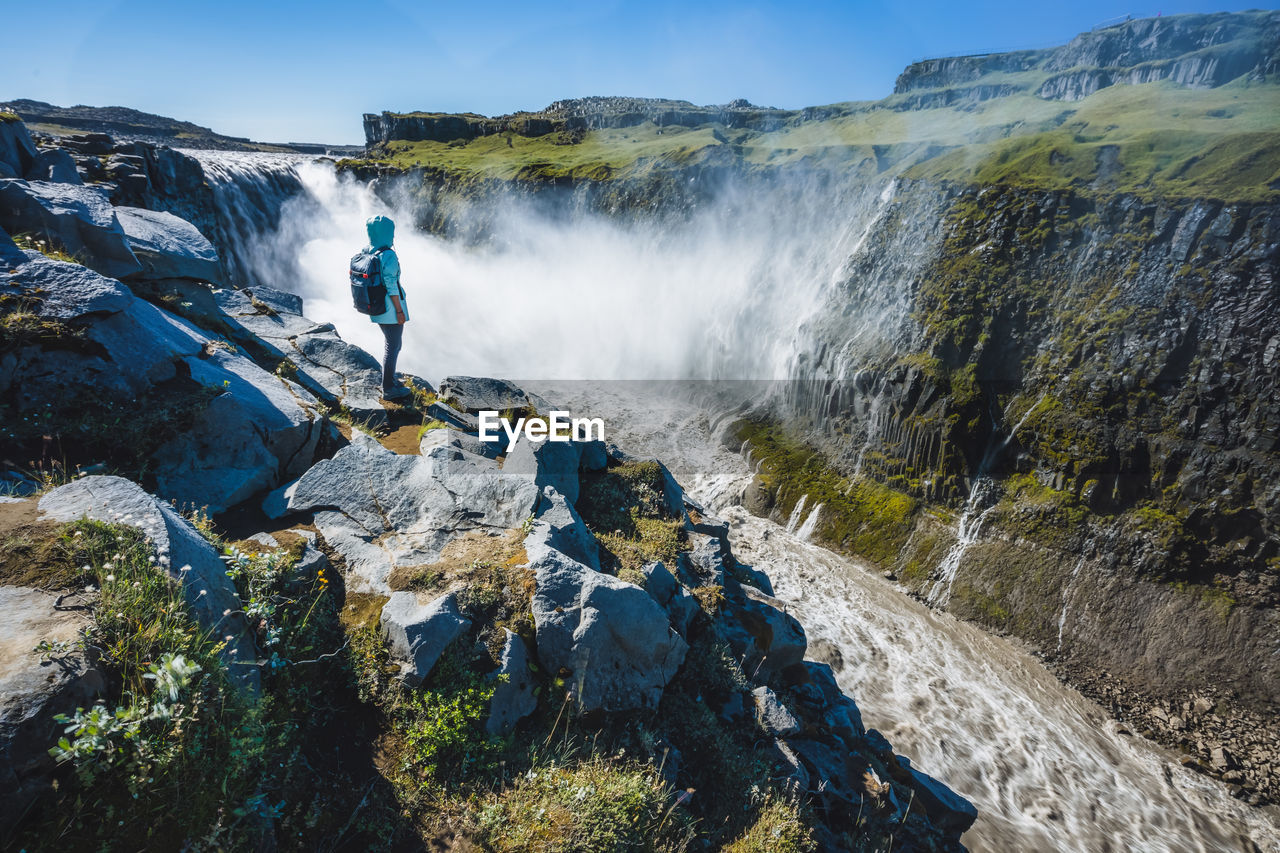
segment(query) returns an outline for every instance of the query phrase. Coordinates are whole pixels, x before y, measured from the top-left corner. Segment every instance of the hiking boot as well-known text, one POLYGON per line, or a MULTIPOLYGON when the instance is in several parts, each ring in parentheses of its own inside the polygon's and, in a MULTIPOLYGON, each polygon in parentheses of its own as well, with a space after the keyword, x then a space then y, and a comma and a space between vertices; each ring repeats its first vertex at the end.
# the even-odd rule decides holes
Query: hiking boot
POLYGON ((410 389, 402 385, 397 386, 389 389, 383 389, 381 396, 383 400, 390 401, 403 400, 411 397, 412 393, 410 389))

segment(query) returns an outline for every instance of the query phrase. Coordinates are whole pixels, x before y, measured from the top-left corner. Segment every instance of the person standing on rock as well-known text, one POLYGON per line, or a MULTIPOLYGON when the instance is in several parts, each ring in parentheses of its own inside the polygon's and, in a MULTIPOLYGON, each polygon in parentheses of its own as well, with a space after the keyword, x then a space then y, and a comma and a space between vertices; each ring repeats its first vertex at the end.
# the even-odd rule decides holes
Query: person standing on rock
POLYGON ((402 399, 409 396, 412 392, 396 379, 396 362, 402 346, 404 325, 409 319, 404 291, 401 285, 401 272, 397 255, 392 247, 394 239, 394 221, 388 217, 376 214, 365 222, 370 245, 364 251, 378 254, 381 264, 382 279, 387 291, 386 309, 380 313, 371 315, 370 319, 381 328, 385 341, 382 383, 382 398, 388 400, 402 399))

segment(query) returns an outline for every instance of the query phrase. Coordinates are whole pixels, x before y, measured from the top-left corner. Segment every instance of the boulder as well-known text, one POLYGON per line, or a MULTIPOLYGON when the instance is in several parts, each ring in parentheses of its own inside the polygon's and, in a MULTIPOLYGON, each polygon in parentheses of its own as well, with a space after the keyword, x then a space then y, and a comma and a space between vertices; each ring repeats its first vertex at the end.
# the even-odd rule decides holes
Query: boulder
POLYGON ((531 560, 538 560, 549 550, 558 551, 596 571, 600 570, 598 543, 573 506, 553 486, 546 486, 543 490, 534 521, 525 542, 526 552, 531 560))
POLYGON ((0 587, 0 611, 6 615, 0 621, 0 835, 6 835, 36 798, 48 788, 56 766, 47 751, 62 733, 62 726, 52 718, 59 713, 73 713, 77 706, 86 706, 106 687, 102 672, 74 644, 81 630, 90 623, 84 610, 57 607, 58 595, 24 587, 0 587), (41 641, 67 644, 68 648, 45 659, 34 650, 41 641))
POLYGON ((523 409, 529 405, 528 395, 515 384, 507 380, 476 377, 452 376, 447 378, 440 384, 439 397, 454 407, 473 415, 481 411, 498 411, 523 409))
POLYGON ((521 437, 508 452, 503 463, 503 471, 530 479, 541 489, 551 487, 564 496, 570 504, 576 504, 580 492, 579 469, 581 458, 581 447, 574 441, 533 441, 521 437))
POLYGON ((471 621, 460 614, 456 593, 448 593, 423 605, 414 592, 399 591, 392 594, 381 612, 381 629, 392 656, 401 662, 402 676, 407 684, 414 686, 421 683, 430 673, 440 656, 451 643, 471 628, 471 621))
POLYGON ((796 619, 782 609, 782 603, 749 586, 742 588, 744 595, 741 600, 729 599, 724 610, 724 632, 736 656, 743 661, 743 670, 752 681, 763 683, 786 668, 801 663, 805 654, 806 640, 804 629, 796 619))
POLYGON ((27 180, 83 185, 75 160, 69 152, 61 148, 46 148, 39 151, 25 174, 27 180))
POLYGON ((104 192, 96 188, 56 183, 30 183, 24 180, 0 180, 0 226, 12 233, 31 233, 48 240, 54 245, 103 275, 119 279, 138 273, 143 268, 130 248, 128 240, 104 192))
POLYGON ((0 371, 0 391, 19 412, 52 406, 75 407, 87 391, 133 399, 164 383, 176 393, 209 387, 211 397, 184 433, 156 452, 154 472, 159 494, 187 506, 206 506, 215 513, 300 474, 311 464, 317 444, 328 428, 317 401, 301 388, 287 384, 187 322, 133 296, 126 287, 79 265, 54 261, 32 252, 19 254, 22 260, 0 287, 0 294, 28 295, 37 316, 81 326, 79 336, 68 344, 46 348, 36 345, 21 348, 6 356, 6 369, 0 371))
POLYGON ((977 819, 977 809, 972 803, 952 790, 941 782, 913 768, 909 759, 904 756, 897 756, 898 763, 910 773, 909 783, 916 794, 916 799, 924 808, 931 822, 944 832, 958 836, 969 829, 977 819))
POLYGON ((700 610, 700 606, 696 598, 684 587, 679 583, 660 560, 642 567, 641 571, 645 577, 645 589, 650 595, 667 613, 672 627, 683 636, 687 635, 689 626, 700 610))
POLYGON ((801 759, 785 740, 776 739, 774 743, 770 756, 774 764, 782 769, 781 780, 784 790, 794 796, 800 796, 808 791, 810 784, 810 775, 801 759))
POLYGON ((352 437, 352 443, 327 460, 316 463, 298 481, 270 499, 273 509, 288 512, 315 511, 315 522, 328 543, 345 557, 349 573, 348 584, 353 591, 388 593, 387 578, 395 565, 425 565, 436 561, 445 544, 462 531, 484 528, 504 530, 520 526, 533 512, 538 500, 538 489, 527 479, 506 475, 492 461, 466 454, 447 454, 436 451, 428 456, 397 455, 358 430, 352 437))
MULTIPOLYGON (((435 419, 467 432, 474 432, 478 430, 478 421, 475 416, 461 412, 442 402, 436 401, 428 405, 426 414, 431 418, 435 419)), ((495 449, 495 456, 505 451, 506 441, 505 435, 498 441, 485 443, 495 449)))
POLYGON ((825 800, 828 808, 837 809, 852 807, 856 809, 861 803, 860 779, 861 772, 849 764, 847 748, 842 745, 834 745, 811 739, 794 739, 787 742, 804 764, 810 780, 810 790, 825 800))
POLYGON ((127 237, 131 249, 142 265, 144 278, 186 278, 217 283, 221 276, 217 252, 209 241, 194 225, 170 213, 122 206, 114 208, 116 215, 127 237))
POLYGON ((497 459, 499 448, 496 443, 481 441, 477 436, 448 427, 438 427, 424 432, 419 444, 420 455, 426 455, 438 449, 449 448, 489 459, 497 459))
POLYGON ((694 534, 691 537, 696 543, 688 558, 690 566, 694 573, 696 585, 712 585, 723 587, 725 580, 725 564, 721 539, 694 534))
POLYGON ((241 601, 218 553, 191 524, 168 504, 149 494, 133 482, 116 476, 89 476, 52 490, 39 501, 39 510, 48 518, 64 523, 85 518, 135 527, 145 534, 156 551, 158 570, 164 571, 181 584, 188 608, 200 626, 227 639, 222 654, 231 675, 245 691, 256 695, 259 687, 256 643, 241 611, 241 601))
POLYGON ((23 121, 0 117, 0 167, 4 167, 14 177, 24 176, 37 155, 37 150, 23 121))
POLYGON ((772 737, 786 737, 800 732, 801 728, 800 722, 768 686, 759 686, 752 691, 752 697, 754 701, 757 721, 764 732, 772 737))
POLYGON ((539 559, 531 560, 537 582, 532 604, 539 660, 551 673, 570 672, 571 694, 582 711, 604 710, 656 709, 664 689, 683 661, 688 644, 669 627, 664 612, 644 590, 581 564, 558 551, 546 550, 539 559))
POLYGON ((72 150, 86 155, 101 156, 110 155, 113 151, 114 142, 109 134, 98 132, 90 132, 79 134, 72 134, 61 138, 62 145, 72 150))
POLYGON ((302 474, 310 465, 327 422, 317 401, 298 385, 291 387, 240 354, 216 348, 209 354, 185 359, 191 379, 206 387, 221 389, 189 430, 154 454, 157 491, 181 506, 207 506, 216 513, 302 474))
POLYGON ((486 729, 492 734, 505 734, 510 732, 520 720, 532 713, 537 707, 535 684, 530 668, 529 652, 524 641, 510 630, 504 629, 505 637, 500 666, 493 676, 495 682, 486 729))
POLYGON ((39 297, 34 310, 40 318, 64 321, 75 320, 89 315, 114 313, 127 307, 134 299, 130 290, 119 282, 101 275, 82 265, 53 260, 37 252, 17 250, 11 242, 0 250, 0 257, 6 264, 7 278, 0 282, 0 293, 16 295, 28 294, 39 297))

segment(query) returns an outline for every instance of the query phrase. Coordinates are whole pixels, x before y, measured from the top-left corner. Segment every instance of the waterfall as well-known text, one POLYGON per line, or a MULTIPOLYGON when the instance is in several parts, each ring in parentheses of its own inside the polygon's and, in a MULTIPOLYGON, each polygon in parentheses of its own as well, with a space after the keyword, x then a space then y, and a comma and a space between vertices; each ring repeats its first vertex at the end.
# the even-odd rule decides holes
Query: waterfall
POLYGON ((997 485, 990 477, 980 476, 974 482, 957 527, 957 539, 940 564, 935 574, 937 578, 925 598, 932 606, 943 607, 949 602, 954 581, 965 552, 978 540, 984 522, 995 507, 999 494, 997 485))
POLYGON ((269 274, 263 280, 260 256, 264 242, 276 233, 285 204, 304 190, 297 169, 307 158, 296 155, 188 150, 183 152, 199 161, 212 191, 219 233, 214 236, 225 268, 231 281, 240 286, 250 287, 256 284, 273 284, 276 276, 269 274))
MULTIPOLYGON (((441 213, 406 187, 380 192, 350 176, 337 173, 331 162, 297 157, 199 152, 216 198, 237 281, 270 285, 305 297, 308 317, 335 325, 343 337, 368 348, 381 346, 366 320, 351 311, 345 272, 348 259, 365 244, 364 221, 373 214, 389 215, 397 224, 396 239, 411 316, 401 357, 401 367, 435 381, 448 374, 501 375, 522 379, 788 379, 795 359, 810 346, 803 330, 845 277, 849 253, 864 240, 888 198, 882 184, 830 186, 818 182, 769 188, 726 186, 709 202, 686 215, 611 216, 594 212, 572 195, 538 200, 513 192, 486 207, 485 243, 466 245, 414 229, 413 224, 441 213)), ((470 207, 460 203, 444 213, 466 219, 470 207)))

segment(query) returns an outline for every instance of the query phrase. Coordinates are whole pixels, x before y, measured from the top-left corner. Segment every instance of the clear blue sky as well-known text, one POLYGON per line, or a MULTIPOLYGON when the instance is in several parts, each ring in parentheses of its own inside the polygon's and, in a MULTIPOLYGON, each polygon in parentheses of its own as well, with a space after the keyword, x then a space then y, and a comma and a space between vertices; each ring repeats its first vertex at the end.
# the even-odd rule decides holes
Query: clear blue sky
MULTIPOLYGON (((699 103, 722 103, 742 96, 757 104, 793 107, 884 97, 905 64, 927 56, 1052 46, 1115 16, 1224 11, 1219 7, 1181 0, 1148 7, 1084 0, 1037 4, 996 0, 989 2, 783 2, 552 0, 309 2, 172 2, 60 0, 9 4, 2 16, 6 33, 0 99, 32 98, 57 104, 122 105, 196 122, 220 132, 265 141, 363 142, 361 113, 385 110, 471 111, 490 115, 542 107, 556 99, 592 95, 629 95, 680 98, 699 103)), ((1275 0, 1247 8, 1277 8, 1275 0)))

